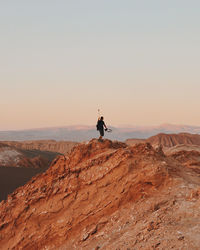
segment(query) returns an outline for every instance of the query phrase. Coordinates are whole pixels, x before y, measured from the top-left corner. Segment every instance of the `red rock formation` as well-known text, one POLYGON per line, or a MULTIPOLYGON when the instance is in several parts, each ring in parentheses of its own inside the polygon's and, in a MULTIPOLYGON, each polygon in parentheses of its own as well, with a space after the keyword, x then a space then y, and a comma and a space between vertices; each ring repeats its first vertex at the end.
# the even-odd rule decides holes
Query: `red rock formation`
POLYGON ((196 173, 200 174, 200 152, 196 151, 180 151, 178 152, 172 153, 170 156, 178 161, 183 165, 189 168, 194 170, 196 173))
POLYGON ((161 145, 164 147, 171 147, 175 146, 179 144, 197 145, 200 145, 200 135, 198 134, 181 133, 177 134, 159 134, 151 137, 146 140, 153 145, 161 145))
POLYGON ((197 222, 200 218, 200 213, 199 209, 200 201, 199 197, 200 189, 196 181, 199 177, 190 169, 185 170, 184 166, 171 157, 167 158, 161 151, 157 152, 147 143, 130 147, 123 143, 106 140, 102 142, 93 140, 86 144, 80 144, 73 149, 70 155, 58 158, 46 172, 34 178, 24 186, 19 188, 4 201, 0 203, 0 249, 118 249, 168 249, 172 248, 179 249, 197 249, 200 244, 199 234, 200 226, 197 222), (189 181, 186 179, 190 176, 189 181))
POLYGON ((126 144, 131 146, 135 145, 139 143, 144 143, 148 142, 155 148, 157 148, 161 146, 164 152, 168 155, 169 155, 175 152, 182 151, 199 151, 200 153, 200 135, 198 134, 181 133, 179 134, 163 134, 163 133, 151 137, 145 140, 146 139, 130 139, 126 140, 126 144))

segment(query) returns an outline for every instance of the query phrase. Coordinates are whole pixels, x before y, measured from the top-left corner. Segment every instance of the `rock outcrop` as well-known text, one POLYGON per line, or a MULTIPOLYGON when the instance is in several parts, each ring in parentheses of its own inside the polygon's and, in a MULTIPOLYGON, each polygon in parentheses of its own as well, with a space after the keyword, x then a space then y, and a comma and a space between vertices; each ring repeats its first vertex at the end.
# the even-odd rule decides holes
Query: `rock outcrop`
POLYGON ((200 135, 198 134, 180 133, 178 134, 159 134, 151 137, 146 140, 153 145, 161 145, 164 147, 172 147, 180 144, 191 145, 200 145, 200 135))
POLYGON ((182 165, 192 169, 197 173, 200 174, 200 152, 196 151, 181 151, 173 153, 170 156, 180 162, 182 165))
POLYGON ((200 151, 200 135, 198 134, 181 133, 177 134, 166 134, 162 133, 151 137, 147 139, 130 139, 126 140, 126 144, 131 146, 135 145, 139 143, 149 143, 155 148, 161 146, 165 153, 168 154, 184 150, 185 151, 190 151, 194 150, 196 151, 200 151))
POLYGON ((168 155, 182 151, 195 151, 200 152, 200 146, 196 145, 188 144, 177 144, 177 145, 173 147, 169 147, 165 148, 164 149, 165 154, 168 155))
POLYGON ((102 142, 94 139, 89 142, 76 145, 70 154, 57 158, 46 172, 35 177, 24 186, 19 188, 9 196, 7 200, 0 203, 0 249, 122 249, 198 249, 200 242, 199 236, 200 230, 200 185, 200 177, 198 173, 184 165, 173 157, 166 157, 161 150, 157 151, 148 143, 139 144, 134 146, 128 146, 123 143, 106 140, 102 142))

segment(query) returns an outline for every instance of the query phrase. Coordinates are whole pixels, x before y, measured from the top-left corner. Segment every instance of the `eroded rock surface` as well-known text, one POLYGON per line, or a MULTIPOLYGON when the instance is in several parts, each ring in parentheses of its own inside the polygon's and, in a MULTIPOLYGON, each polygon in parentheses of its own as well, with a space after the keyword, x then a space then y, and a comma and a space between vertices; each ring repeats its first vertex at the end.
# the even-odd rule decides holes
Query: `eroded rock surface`
POLYGON ((140 142, 140 143, 144 142, 143 143, 149 142, 153 147, 161 146, 166 150, 171 149, 176 146, 176 150, 175 148, 174 151, 184 150, 184 145, 187 150, 190 150, 186 148, 192 146, 193 148, 194 149, 200 151, 200 135, 198 134, 183 133, 175 134, 169 134, 161 133, 146 139, 127 139, 126 142, 129 145, 134 145, 140 142), (179 147, 182 147, 180 150, 179 147))
POLYGON ((137 249, 199 249, 200 243, 199 235, 200 231, 200 179, 199 175, 193 168, 189 168, 174 157, 166 157, 161 150, 157 151, 148 143, 139 144, 134 146, 128 146, 123 143, 106 140, 102 142, 94 139, 89 142, 77 145, 69 155, 59 157, 46 172, 34 178, 24 186, 19 188, 9 196, 7 200, 0 203, 0 249, 137 249))

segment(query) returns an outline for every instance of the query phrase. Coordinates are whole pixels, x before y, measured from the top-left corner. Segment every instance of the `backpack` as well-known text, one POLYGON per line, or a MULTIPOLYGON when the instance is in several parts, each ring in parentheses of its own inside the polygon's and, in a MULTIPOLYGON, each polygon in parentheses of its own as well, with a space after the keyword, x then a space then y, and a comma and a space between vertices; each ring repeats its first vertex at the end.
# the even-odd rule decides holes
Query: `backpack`
POLYGON ((99 130, 99 119, 97 122, 96 129, 99 130))

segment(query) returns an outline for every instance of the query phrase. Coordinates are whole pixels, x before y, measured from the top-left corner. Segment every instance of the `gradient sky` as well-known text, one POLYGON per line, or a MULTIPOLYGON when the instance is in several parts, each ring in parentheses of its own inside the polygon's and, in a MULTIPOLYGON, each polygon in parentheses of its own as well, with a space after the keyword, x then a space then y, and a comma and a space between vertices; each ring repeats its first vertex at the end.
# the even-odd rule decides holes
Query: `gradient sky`
POLYGON ((96 124, 97 108, 101 109, 108 124, 115 125, 158 125, 164 123, 200 125, 200 117, 199 113, 200 101, 200 0, 169 0, 165 1, 157 0, 100 0, 70 0, 1 0, 0 6, 0 130, 72 125, 77 124, 96 124))

